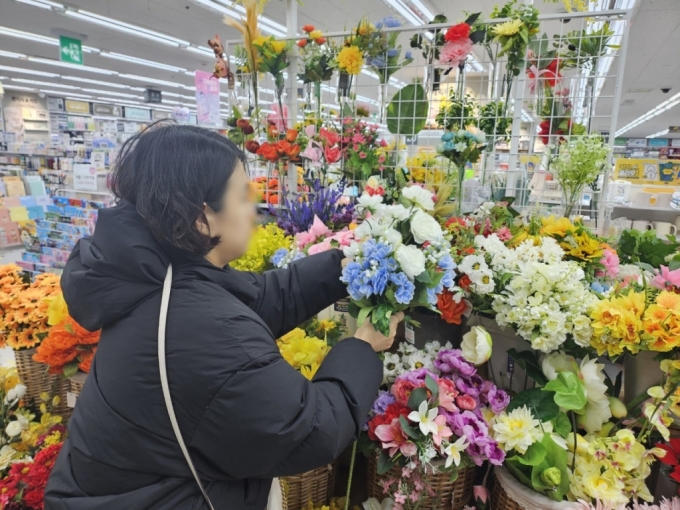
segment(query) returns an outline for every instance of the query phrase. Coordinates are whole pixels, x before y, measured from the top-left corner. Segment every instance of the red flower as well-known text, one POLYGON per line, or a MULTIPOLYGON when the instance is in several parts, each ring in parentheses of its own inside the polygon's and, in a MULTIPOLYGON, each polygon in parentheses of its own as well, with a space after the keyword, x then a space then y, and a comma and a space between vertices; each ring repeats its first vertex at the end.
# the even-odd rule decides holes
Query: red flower
POLYGON ((320 37, 316 39, 315 42, 317 45, 322 45, 326 42, 326 38, 322 37, 320 37))
POLYGON ((265 142, 257 149, 256 154, 270 161, 278 161, 278 155, 277 150, 275 145, 268 142, 265 142))
POLYGON ((447 42, 451 42, 456 41, 462 39, 469 39, 471 28, 467 23, 460 23, 453 26, 448 29, 444 37, 447 42))
POLYGON ((307 33, 309 33, 315 30, 315 27, 312 25, 306 25, 302 27, 302 30, 307 33))
POLYGON ((341 137, 338 133, 329 130, 325 128, 322 128, 319 133, 320 137, 325 140, 325 145, 331 146, 335 145, 340 141, 341 137))
POLYGON ((296 44, 298 47, 303 48, 307 45, 307 40, 305 39, 300 39, 296 44))
POLYGON ((332 147, 326 146, 324 148, 324 153, 327 163, 337 163, 340 159, 342 154, 340 148, 336 146, 332 147))
POLYGON ((473 397, 469 395, 459 395, 456 399, 456 404, 460 409, 465 410, 472 411, 477 407, 477 403, 473 397))
POLYGON ((668 465, 673 466, 677 466, 680 462, 680 438, 671 438, 668 443, 657 443, 655 446, 662 449, 667 453, 662 457, 658 457, 661 462, 668 465))
POLYGON ((448 290, 446 289, 437 296, 437 307, 442 315, 442 319, 451 324, 461 324, 463 315, 467 308, 466 302, 462 299, 457 303, 454 299, 454 295, 448 290))
POLYGON ((400 416, 407 417, 411 412, 409 408, 396 403, 389 405, 386 409, 384 414, 375 416, 369 423, 368 434, 371 440, 375 441, 379 440, 375 434, 376 427, 380 425, 389 425, 396 418, 400 416))
POLYGON ((254 154, 256 154, 259 148, 260 148, 260 143, 255 140, 247 140, 245 143, 245 149, 250 152, 254 154))
POLYGON ((468 275, 465 275, 461 276, 458 282, 458 284, 463 290, 467 290, 470 286, 471 284, 471 280, 468 275))
POLYGON ((292 144, 286 140, 280 140, 276 145, 276 149, 279 156, 283 157, 287 157, 293 160, 300 152, 300 146, 296 144, 292 144))

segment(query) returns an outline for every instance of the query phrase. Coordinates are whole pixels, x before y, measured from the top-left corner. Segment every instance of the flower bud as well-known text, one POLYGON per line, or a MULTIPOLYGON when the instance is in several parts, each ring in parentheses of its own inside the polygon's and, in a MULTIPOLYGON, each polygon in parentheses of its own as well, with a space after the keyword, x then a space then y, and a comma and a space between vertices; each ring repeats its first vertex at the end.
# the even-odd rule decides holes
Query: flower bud
POLYGON ((622 401, 615 397, 611 396, 609 398, 609 402, 612 415, 614 418, 619 419, 624 418, 628 414, 627 409, 625 405, 622 401))
POLYGON ((552 488, 558 487, 561 482, 561 474, 560 470, 556 467, 548 467, 541 473, 540 478, 543 483, 552 488))

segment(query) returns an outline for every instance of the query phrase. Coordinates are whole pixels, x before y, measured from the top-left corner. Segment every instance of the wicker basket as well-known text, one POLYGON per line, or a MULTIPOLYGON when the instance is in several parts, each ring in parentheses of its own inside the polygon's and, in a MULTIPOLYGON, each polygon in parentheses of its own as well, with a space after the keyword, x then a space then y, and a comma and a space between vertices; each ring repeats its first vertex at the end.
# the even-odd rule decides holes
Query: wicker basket
POLYGON ((306 506, 311 501, 314 506, 328 505, 334 493, 338 462, 336 461, 331 464, 303 473, 299 475, 282 477, 282 485, 284 497, 284 510, 299 510, 306 506))
POLYGON ((46 392, 52 394, 54 382, 57 381, 57 376, 48 373, 48 366, 37 362, 32 359, 36 351, 35 349, 14 351, 18 375, 20 380, 27 388, 25 398, 29 401, 39 398, 41 394, 46 392))
POLYGON ((495 467, 493 484, 491 492, 490 510, 569 510, 573 508, 573 503, 565 501, 561 502, 557 502, 550 499, 543 495, 533 491, 523 485, 517 480, 503 467, 495 467))
MULTIPOLYGON (((426 496, 421 506, 429 510, 460 510, 473 500, 473 489, 475 474, 475 468, 460 469, 456 481, 450 481, 450 474, 442 472, 438 473, 429 473, 425 475, 423 481, 433 490, 435 497, 426 496)), ((368 461, 368 497, 381 500, 385 497, 381 481, 391 478, 401 478, 401 468, 397 466, 393 467, 388 473, 381 475, 377 474, 377 455, 371 455, 368 461)))
POLYGON ((82 390, 88 375, 82 372, 78 372, 77 374, 69 378, 70 384, 70 392, 78 396, 82 390))

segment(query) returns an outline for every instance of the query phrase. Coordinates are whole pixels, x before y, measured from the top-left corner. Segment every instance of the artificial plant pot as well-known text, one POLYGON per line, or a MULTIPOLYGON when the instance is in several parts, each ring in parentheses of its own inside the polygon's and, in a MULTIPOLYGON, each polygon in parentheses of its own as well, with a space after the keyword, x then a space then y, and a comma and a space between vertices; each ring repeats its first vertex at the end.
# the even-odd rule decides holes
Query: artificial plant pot
POLYGON ((332 463, 298 475, 282 477, 281 482, 284 499, 284 510, 299 510, 305 508, 311 502, 314 507, 319 507, 323 505, 328 505, 334 494, 336 480, 338 469, 338 460, 332 463))
POLYGON ((550 499, 545 496, 534 491, 522 484, 516 479, 502 466, 494 467, 494 479, 490 499, 490 510, 571 510, 573 507, 573 503, 566 501, 557 502, 550 499))
POLYGON ((419 308, 408 313, 409 317, 420 324, 420 326, 416 326, 403 322, 399 324, 395 338, 394 349, 402 342, 407 342, 413 344, 416 348, 420 349, 424 348, 427 343, 433 341, 439 341, 443 346, 446 342, 450 342, 455 347, 460 347, 462 326, 463 325, 451 324, 442 319, 440 315, 427 309, 419 308))

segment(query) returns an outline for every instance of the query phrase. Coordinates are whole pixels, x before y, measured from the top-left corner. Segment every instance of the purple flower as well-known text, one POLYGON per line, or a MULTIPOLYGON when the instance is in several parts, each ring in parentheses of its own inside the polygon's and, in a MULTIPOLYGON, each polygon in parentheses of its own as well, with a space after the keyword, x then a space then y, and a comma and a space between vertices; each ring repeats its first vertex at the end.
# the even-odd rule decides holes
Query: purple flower
POLYGON ((489 437, 488 427, 484 421, 480 419, 473 413, 469 411, 465 411, 454 416, 452 420, 452 430, 456 435, 461 436, 465 435, 469 443, 477 443, 483 441, 489 437))
POLYGON ((371 412, 374 415, 381 415, 385 413, 388 406, 396 402, 396 398, 389 392, 385 391, 380 391, 377 398, 374 402, 371 412))
POLYGON ((458 349, 442 349, 439 353, 434 363, 437 369, 441 371, 444 374, 456 373, 462 375, 471 376, 476 373, 476 368, 471 364, 465 361, 462 355, 462 351, 458 349))
POLYGON ((465 452, 470 456, 472 460, 477 466, 481 466, 485 459, 485 455, 484 448, 486 444, 470 443, 465 452))
POLYGON ((510 402, 510 398, 508 394, 503 390, 493 386, 489 391, 487 396, 489 404, 492 410, 495 414, 499 414, 508 406, 510 402))
POLYGON ((401 379, 406 380, 412 383, 417 386, 425 380, 427 375, 428 375, 436 381, 440 378, 429 370, 425 368, 418 368, 420 369, 413 370, 399 376, 397 379, 401 379))
POLYGON ((476 398, 479 397, 484 384, 484 380, 479 376, 475 374, 470 376, 462 376, 455 380, 457 389, 462 393, 464 393, 476 398))
POLYGON ((505 452, 499 448, 498 443, 492 440, 484 446, 484 453, 486 457, 487 457, 491 464, 498 465, 502 465, 505 458, 505 452))

